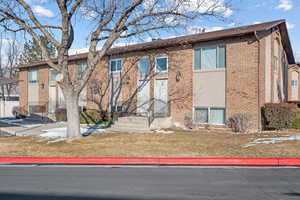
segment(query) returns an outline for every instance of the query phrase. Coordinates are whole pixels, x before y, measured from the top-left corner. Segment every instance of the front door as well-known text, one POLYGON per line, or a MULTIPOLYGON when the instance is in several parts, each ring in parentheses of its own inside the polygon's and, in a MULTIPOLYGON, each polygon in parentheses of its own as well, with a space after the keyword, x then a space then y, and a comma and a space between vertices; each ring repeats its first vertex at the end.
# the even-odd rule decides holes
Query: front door
POLYGON ((168 114, 168 102, 167 104, 168 98, 168 89, 167 82, 168 84, 168 79, 159 79, 155 80, 155 87, 154 96, 155 100, 154 105, 154 111, 155 115, 160 115, 164 116, 168 114))
POLYGON ((139 83, 138 93, 137 100, 137 112, 141 115, 147 115, 149 109, 150 99, 150 81, 148 80, 140 80, 139 83))
POLYGON ((50 85, 49 90, 49 111, 50 113, 54 113, 56 108, 57 100, 57 89, 56 85, 50 85))

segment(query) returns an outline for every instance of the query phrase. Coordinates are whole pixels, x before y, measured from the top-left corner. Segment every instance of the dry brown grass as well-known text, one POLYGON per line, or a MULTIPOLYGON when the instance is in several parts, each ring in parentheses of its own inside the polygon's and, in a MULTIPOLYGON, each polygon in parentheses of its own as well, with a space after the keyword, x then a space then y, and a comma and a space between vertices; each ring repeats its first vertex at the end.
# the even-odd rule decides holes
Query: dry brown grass
MULTIPOLYGON (((256 138, 267 137, 277 137, 288 134, 286 133, 242 134, 200 131, 183 131, 177 130, 170 134, 139 134, 117 133, 105 133, 97 134, 84 138, 79 139, 69 142, 59 142, 50 144, 38 138, 29 137, 9 138, 0 138, 0 156, 91 156, 102 156, 109 157, 113 156, 128 157, 149 157, 153 156, 160 157, 300 157, 300 141, 288 141, 275 144, 259 144, 255 146, 244 148, 242 145, 252 141, 256 138)), ((289 135, 295 134, 290 131, 289 135)))

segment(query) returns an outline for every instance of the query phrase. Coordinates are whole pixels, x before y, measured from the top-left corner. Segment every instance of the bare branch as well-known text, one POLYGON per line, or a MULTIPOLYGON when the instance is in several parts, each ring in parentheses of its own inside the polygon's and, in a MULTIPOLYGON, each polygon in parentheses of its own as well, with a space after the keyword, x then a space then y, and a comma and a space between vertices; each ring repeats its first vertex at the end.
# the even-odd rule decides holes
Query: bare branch
POLYGON ((24 8, 32 22, 34 23, 36 27, 38 27, 41 32, 46 36, 48 40, 52 42, 56 47, 57 48, 59 48, 60 45, 58 41, 47 31, 35 16, 28 4, 23 0, 15 0, 24 8))

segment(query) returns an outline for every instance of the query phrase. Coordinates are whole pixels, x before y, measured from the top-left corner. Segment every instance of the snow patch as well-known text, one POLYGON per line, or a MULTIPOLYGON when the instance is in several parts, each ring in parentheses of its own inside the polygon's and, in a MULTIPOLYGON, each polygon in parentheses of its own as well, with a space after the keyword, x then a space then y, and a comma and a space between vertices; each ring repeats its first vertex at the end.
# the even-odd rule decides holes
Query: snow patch
POLYGON ((298 135, 287 136, 285 137, 269 138, 259 138, 254 140, 254 141, 244 145, 241 146, 245 147, 249 147, 254 146, 258 144, 273 144, 284 141, 295 141, 300 140, 300 134, 296 134, 298 135))
MULTIPOLYGON (((41 131, 45 133, 40 134, 40 137, 47 138, 55 139, 60 138, 66 138, 67 136, 67 128, 65 127, 58 127, 60 128, 55 128, 43 130, 41 131)), ((85 136, 89 135, 95 132, 102 132, 106 131, 105 129, 96 127, 98 128, 81 128, 80 130, 82 135, 85 136)))
POLYGON ((173 133, 173 131, 159 130, 155 130, 156 133, 167 134, 173 133))

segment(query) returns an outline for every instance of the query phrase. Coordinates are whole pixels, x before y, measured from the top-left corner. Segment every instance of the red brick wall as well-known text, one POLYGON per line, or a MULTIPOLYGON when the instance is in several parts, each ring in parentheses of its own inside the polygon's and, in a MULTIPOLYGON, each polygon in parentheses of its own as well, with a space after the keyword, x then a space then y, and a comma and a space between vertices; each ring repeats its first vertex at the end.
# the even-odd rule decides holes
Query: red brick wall
POLYGON ((20 106, 24 108, 26 110, 27 110, 28 98, 28 72, 26 71, 21 70, 19 73, 19 88, 20 102, 20 106))
POLYGON ((236 113, 247 113, 251 115, 252 121, 252 127, 255 129, 259 128, 259 118, 258 91, 259 87, 258 86, 258 47, 259 43, 255 39, 254 37, 250 38, 245 38, 238 40, 233 41, 227 44, 227 57, 226 88, 226 115, 228 120, 231 116, 236 113))

